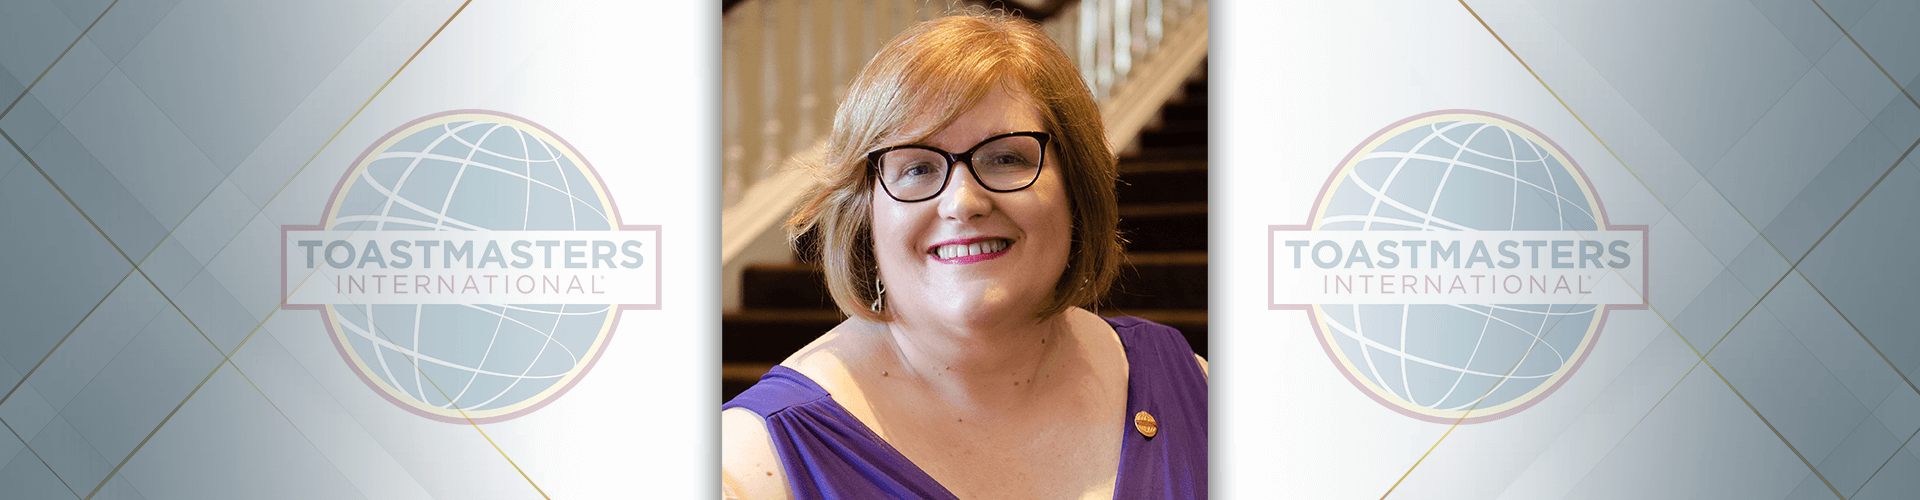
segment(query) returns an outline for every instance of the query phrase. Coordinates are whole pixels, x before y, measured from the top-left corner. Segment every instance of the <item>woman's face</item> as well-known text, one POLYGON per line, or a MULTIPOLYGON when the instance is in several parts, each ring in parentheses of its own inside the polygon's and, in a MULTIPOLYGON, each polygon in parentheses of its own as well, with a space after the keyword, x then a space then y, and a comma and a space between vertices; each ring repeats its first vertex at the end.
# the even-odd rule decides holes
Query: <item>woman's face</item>
MULTIPOLYGON (((899 319, 928 318, 954 325, 983 326, 1012 319, 1025 320, 1048 298, 1067 264, 1071 235, 1070 209, 1056 154, 1048 154, 1035 182, 1024 190, 1000 193, 988 191, 971 174, 972 164, 953 164, 945 189, 931 199, 910 203, 898 202, 877 183, 872 187, 874 240, 888 308, 899 319)), ((967 151, 989 138, 1005 133, 1047 130, 1039 110, 1003 90, 995 90, 945 128, 918 143, 956 154, 967 151)))

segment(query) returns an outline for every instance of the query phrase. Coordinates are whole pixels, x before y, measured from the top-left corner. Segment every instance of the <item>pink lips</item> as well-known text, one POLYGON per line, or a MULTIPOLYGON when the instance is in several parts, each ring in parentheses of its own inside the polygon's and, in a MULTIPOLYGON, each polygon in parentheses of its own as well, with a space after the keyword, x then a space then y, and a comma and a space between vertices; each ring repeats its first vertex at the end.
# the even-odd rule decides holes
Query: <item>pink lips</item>
POLYGON ((1012 248, 1012 241, 1004 238, 990 237, 978 237, 951 240, 940 242, 927 248, 927 256, 939 262, 949 264, 969 264, 994 259, 1006 254, 1012 248), (970 255, 944 259, 938 256, 937 249, 943 246, 954 245, 964 245, 993 240, 1003 240, 1007 241, 1006 247, 998 251, 970 255))

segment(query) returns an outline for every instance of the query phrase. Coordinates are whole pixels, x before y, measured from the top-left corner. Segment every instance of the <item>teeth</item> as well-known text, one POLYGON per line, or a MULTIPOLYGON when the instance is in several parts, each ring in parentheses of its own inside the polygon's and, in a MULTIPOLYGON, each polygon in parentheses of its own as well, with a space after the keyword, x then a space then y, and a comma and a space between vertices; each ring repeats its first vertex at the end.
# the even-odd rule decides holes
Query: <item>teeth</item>
POLYGON ((945 245, 935 248, 935 254, 941 259, 949 259, 998 252, 1006 249, 1009 244, 1007 240, 995 239, 968 244, 954 245, 945 245))

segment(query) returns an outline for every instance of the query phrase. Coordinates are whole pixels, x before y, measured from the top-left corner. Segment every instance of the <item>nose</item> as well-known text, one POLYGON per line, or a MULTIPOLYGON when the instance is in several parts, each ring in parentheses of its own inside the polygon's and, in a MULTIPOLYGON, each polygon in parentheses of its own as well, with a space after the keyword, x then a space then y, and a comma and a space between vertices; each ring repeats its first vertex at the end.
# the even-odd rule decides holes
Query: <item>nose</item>
POLYGON ((972 173, 971 165, 965 162, 953 164, 953 171, 948 174, 952 176, 949 186, 939 196, 939 213, 944 219, 962 221, 970 220, 976 217, 983 217, 993 209, 989 191, 979 184, 972 173), (957 171, 964 166, 969 170, 965 173, 957 171))

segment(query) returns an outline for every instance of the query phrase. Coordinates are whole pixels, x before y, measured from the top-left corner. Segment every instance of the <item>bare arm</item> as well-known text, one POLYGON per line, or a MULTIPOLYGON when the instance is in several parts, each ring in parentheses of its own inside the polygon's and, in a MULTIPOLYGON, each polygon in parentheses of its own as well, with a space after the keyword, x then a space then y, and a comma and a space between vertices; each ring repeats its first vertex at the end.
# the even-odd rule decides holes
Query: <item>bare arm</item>
POLYGON ((735 408, 723 411, 721 415, 721 466, 722 498, 727 499, 792 499, 782 467, 763 418, 745 409, 735 408))

